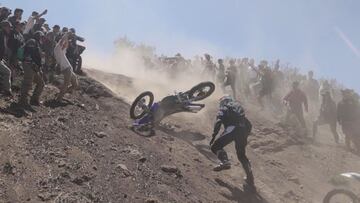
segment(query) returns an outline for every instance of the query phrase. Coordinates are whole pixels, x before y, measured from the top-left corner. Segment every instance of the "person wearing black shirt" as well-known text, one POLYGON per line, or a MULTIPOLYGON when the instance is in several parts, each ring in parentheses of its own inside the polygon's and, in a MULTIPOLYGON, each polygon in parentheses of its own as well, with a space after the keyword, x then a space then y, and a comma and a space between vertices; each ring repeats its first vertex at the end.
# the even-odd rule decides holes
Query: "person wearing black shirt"
POLYGON ((5 20, 1 22, 0 41, 0 75, 2 78, 2 82, 1 80, 2 85, 2 89, 4 93, 5 96, 12 96, 11 83, 11 70, 8 66, 6 60, 8 57, 10 51, 9 46, 9 38, 11 31, 11 23, 5 20))
POLYGON ((23 47, 25 43, 25 41, 22 31, 25 25, 24 23, 20 23, 19 21, 16 21, 14 25, 15 26, 11 33, 9 41, 9 45, 10 49, 11 50, 9 60, 10 58, 10 65, 12 68, 14 70, 19 67, 18 61, 20 60, 18 59, 22 59, 23 47))
POLYGON ((36 106, 40 105, 40 97, 42 92, 45 85, 42 75, 42 71, 41 54, 40 44, 44 36, 44 34, 40 31, 35 32, 33 38, 27 40, 24 49, 24 59, 23 64, 24 74, 24 78, 22 82, 21 91, 19 102, 19 104, 25 108, 29 106, 28 95, 29 91, 33 88, 32 87, 34 81, 36 85, 29 103, 32 105, 36 105, 36 106))
POLYGON ((23 10, 19 8, 16 8, 14 12, 14 15, 8 18, 8 20, 12 25, 13 27, 17 26, 15 25, 17 21, 21 21, 22 19, 23 10))

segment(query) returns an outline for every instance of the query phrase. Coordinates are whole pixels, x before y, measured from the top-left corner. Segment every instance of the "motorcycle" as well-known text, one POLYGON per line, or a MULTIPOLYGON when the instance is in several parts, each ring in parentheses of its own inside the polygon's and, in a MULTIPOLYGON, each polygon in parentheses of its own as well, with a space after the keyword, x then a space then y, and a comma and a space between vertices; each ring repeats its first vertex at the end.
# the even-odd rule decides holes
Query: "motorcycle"
MULTIPOLYGON (((360 203, 360 194, 356 195, 353 191, 343 188, 344 187, 339 187, 328 192, 326 195, 323 200, 323 203, 336 203, 334 202, 341 203, 345 202, 354 203, 360 203)), ((360 175, 359 173, 355 173, 351 172, 349 173, 344 173, 340 175, 343 177, 344 177, 349 180, 354 180, 360 182, 360 175)))
POLYGON ((152 135, 155 133, 154 128, 159 124, 161 120, 167 116, 177 113, 181 112, 185 112, 196 113, 202 110, 205 106, 205 104, 192 103, 194 102, 202 100, 210 96, 215 90, 215 85, 211 82, 202 82, 189 90, 185 92, 175 93, 175 95, 168 96, 164 98, 160 101, 154 103, 154 96, 152 92, 148 91, 141 93, 134 101, 131 106, 130 111, 130 118, 135 120, 134 121, 131 127, 131 129, 136 132, 146 132, 152 135))

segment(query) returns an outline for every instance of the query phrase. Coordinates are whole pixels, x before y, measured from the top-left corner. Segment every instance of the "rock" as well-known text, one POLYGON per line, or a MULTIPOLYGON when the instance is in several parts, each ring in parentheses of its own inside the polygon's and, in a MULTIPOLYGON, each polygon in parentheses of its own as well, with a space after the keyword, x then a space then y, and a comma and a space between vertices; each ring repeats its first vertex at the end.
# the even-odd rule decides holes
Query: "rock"
POLYGON ((174 174, 180 173, 180 171, 176 166, 162 165, 161 168, 161 170, 167 173, 176 173, 174 174))
POLYGON ((68 119, 63 117, 59 117, 57 120, 60 122, 65 123, 68 119))
POLYGON ((128 170, 127 166, 123 164, 118 164, 116 167, 117 169, 128 170))
POLYGON ((128 147, 126 148, 122 150, 121 149, 121 153, 128 153, 129 155, 136 156, 141 156, 142 154, 140 151, 131 147, 128 147))
POLYGON ((173 137, 169 136, 163 136, 162 139, 169 141, 174 141, 175 139, 173 137))
POLYGON ((12 164, 8 162, 6 163, 5 164, 3 168, 3 173, 6 174, 13 174, 11 175, 15 174, 14 171, 14 169, 15 167, 11 165, 12 164))
POLYGON ((77 177, 72 180, 72 182, 78 185, 81 185, 85 182, 87 182, 91 180, 91 177, 87 176, 88 175, 84 175, 81 177, 77 177))
POLYGON ((126 177, 132 176, 132 174, 130 170, 128 170, 127 166, 123 164, 118 164, 116 167, 116 169, 120 171, 121 174, 119 175, 123 178, 127 178, 126 177))
POLYGON ((103 138, 108 136, 106 133, 102 132, 95 132, 95 136, 99 138, 103 138))
POLYGON ((95 107, 96 110, 99 110, 100 108, 98 104, 96 104, 95 107))
POLYGON ((296 184, 300 185, 300 180, 298 178, 294 177, 290 177, 289 179, 288 177, 288 181, 290 181, 296 184))
POLYGON ((138 150, 134 149, 132 149, 129 154, 135 156, 140 156, 141 154, 138 150))
POLYGON ((60 173, 60 176, 64 178, 70 179, 71 178, 69 173, 65 171, 65 172, 60 173))
POLYGON ((66 166, 66 162, 64 160, 60 160, 58 164, 58 168, 59 166, 60 168, 66 166))
POLYGON ((159 201, 157 199, 153 198, 149 198, 145 200, 145 203, 158 203, 159 201))
POLYGON ((147 158, 145 157, 141 157, 139 160, 139 162, 143 163, 146 162, 147 158))
POLYGON ((38 193, 38 198, 42 201, 48 201, 52 199, 52 198, 56 196, 57 195, 52 194, 48 192, 44 192, 39 194, 38 193))
POLYGON ((193 159, 193 160, 197 162, 202 163, 202 161, 200 159, 197 158, 193 159))

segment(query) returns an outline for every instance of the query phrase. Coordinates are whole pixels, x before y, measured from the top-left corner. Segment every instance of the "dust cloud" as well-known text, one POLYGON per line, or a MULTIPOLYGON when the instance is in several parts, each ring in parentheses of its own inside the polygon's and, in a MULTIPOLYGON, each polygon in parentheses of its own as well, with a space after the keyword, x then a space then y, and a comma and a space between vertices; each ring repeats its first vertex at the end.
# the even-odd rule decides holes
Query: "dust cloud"
MULTIPOLYGON (((146 59, 150 59, 151 61, 155 61, 160 57, 155 54, 155 48, 142 44, 136 44, 125 38, 121 38, 115 42, 116 49, 112 55, 103 55, 96 53, 87 53, 85 56, 85 68, 92 69, 97 69, 105 72, 122 75, 128 77, 131 81, 131 85, 120 83, 112 78, 104 77, 90 73, 90 76, 102 83, 129 103, 131 103, 141 92, 148 91, 153 92, 156 101, 160 100, 164 97, 179 92, 183 92, 188 90, 199 83, 209 80, 201 76, 203 70, 202 66, 192 65, 191 70, 179 71, 176 76, 166 71, 170 67, 164 67, 164 64, 158 63, 152 64, 152 68, 149 68, 149 64, 146 64, 146 59)), ((212 96, 201 102, 212 108, 206 108, 197 114, 196 121, 204 125, 212 124, 214 115, 215 102, 224 94, 217 87, 215 92, 212 96)), ((177 117, 188 121, 194 119, 194 115, 187 113, 176 114, 177 117)))

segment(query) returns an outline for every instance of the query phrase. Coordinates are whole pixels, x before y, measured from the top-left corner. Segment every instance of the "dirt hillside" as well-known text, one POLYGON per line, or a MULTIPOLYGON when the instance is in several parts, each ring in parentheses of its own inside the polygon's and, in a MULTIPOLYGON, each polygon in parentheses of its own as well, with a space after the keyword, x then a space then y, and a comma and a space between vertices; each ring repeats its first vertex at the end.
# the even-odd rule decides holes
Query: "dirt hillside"
POLYGON ((173 116, 165 120, 155 137, 142 137, 129 130, 128 126, 131 122, 128 115, 129 106, 128 102, 137 94, 146 89, 140 90, 136 80, 120 75, 109 74, 93 70, 87 70, 89 77, 81 77, 81 90, 67 96, 67 101, 59 105, 52 101, 57 88, 53 86, 47 86, 43 95, 44 105, 26 113, 18 110, 11 100, 0 99, 1 112, 0 117, 0 202, 187 202, 239 202, 243 203, 290 202, 319 202, 328 190, 332 188, 329 179, 339 173, 350 171, 360 171, 359 157, 346 151, 332 142, 330 134, 324 129, 315 144, 298 137, 291 129, 287 129, 263 115, 261 111, 252 109, 250 105, 247 113, 254 126, 253 134, 250 138, 248 153, 253 165, 259 194, 248 194, 242 191, 242 186, 244 173, 234 154, 233 145, 228 147, 234 167, 230 170, 218 173, 212 171, 212 166, 216 163, 216 159, 210 152, 208 146, 216 104, 212 100, 206 101, 207 110, 199 114, 173 116))

